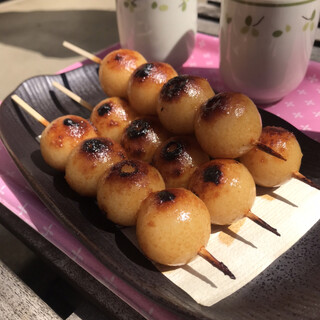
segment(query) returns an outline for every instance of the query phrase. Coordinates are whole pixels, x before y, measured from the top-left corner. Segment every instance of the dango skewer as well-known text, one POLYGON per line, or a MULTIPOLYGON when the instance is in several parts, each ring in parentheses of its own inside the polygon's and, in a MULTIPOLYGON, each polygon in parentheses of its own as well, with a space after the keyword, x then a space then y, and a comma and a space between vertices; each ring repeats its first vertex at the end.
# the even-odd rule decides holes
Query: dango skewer
POLYGON ((287 160, 286 162, 281 161, 262 152, 258 149, 254 148, 247 153, 240 157, 240 161, 245 165, 252 175, 257 185, 264 187, 276 187, 281 185, 293 177, 315 188, 320 189, 320 187, 314 183, 309 179, 299 172, 303 155, 299 144, 293 133, 281 127, 267 126, 262 129, 262 132, 259 141, 263 144, 284 155, 287 160))
POLYGON ((258 148, 284 161, 286 160, 280 153, 263 144, 259 140, 262 129, 262 121, 258 109, 251 99, 244 94, 231 92, 222 92, 214 96, 201 105, 195 116, 194 128, 196 137, 202 148, 213 158, 238 158, 249 151, 256 146, 258 148))
POLYGON ((45 127, 49 125, 51 123, 47 120, 22 99, 17 95, 15 94, 11 96, 11 99, 14 101, 22 108, 27 112, 40 123, 45 127))
POLYGON ((99 79, 102 90, 106 93, 107 96, 112 96, 116 97, 127 98, 127 91, 129 79, 132 73, 141 65, 147 62, 145 58, 137 51, 128 49, 117 49, 110 52, 102 59, 64 40, 63 45, 67 48, 85 57, 98 64, 99 64, 99 79))
POLYGON ((203 258, 232 279, 236 278, 226 265, 216 259, 205 247, 207 245, 211 231, 210 215, 204 202, 190 191, 183 188, 171 188, 152 193, 142 202, 137 215, 136 230, 137 240, 142 251, 149 259, 162 265, 175 266, 181 266, 186 264, 193 260, 197 255, 203 258))
POLYGON ((78 103, 82 106, 91 111, 90 120, 91 122, 97 130, 99 135, 105 137, 110 138, 116 142, 120 142, 123 132, 128 125, 135 119, 139 116, 130 108, 130 107, 127 101, 121 98, 117 97, 112 97, 106 98, 102 100, 97 104, 93 106, 82 98, 73 92, 57 82, 53 81, 52 85, 59 90, 78 103))
POLYGON ((40 150, 43 158, 46 163, 57 170, 64 171, 66 166, 67 160, 72 150, 83 140, 96 137, 97 135, 96 129, 92 126, 88 120, 76 115, 67 115, 59 117, 50 122, 37 112, 17 95, 12 95, 11 98, 21 107, 45 127, 41 135, 40 142, 40 150))
POLYGON ((53 86, 78 103, 82 106, 86 108, 87 110, 92 111, 94 107, 89 103, 76 94, 72 91, 62 85, 56 81, 53 81, 52 84, 53 86))
POLYGON ((253 213, 251 209, 256 197, 256 188, 254 180, 247 168, 241 163, 232 159, 214 159, 198 167, 190 178, 189 185, 189 189, 205 202, 208 208, 210 215, 212 224, 221 225, 229 225, 242 218, 246 217, 271 232, 279 236, 278 231, 253 213))
POLYGON ((77 53, 82 56, 89 59, 90 60, 98 64, 101 64, 102 60, 102 59, 95 55, 73 44, 67 41, 63 41, 63 46, 76 53, 77 53))

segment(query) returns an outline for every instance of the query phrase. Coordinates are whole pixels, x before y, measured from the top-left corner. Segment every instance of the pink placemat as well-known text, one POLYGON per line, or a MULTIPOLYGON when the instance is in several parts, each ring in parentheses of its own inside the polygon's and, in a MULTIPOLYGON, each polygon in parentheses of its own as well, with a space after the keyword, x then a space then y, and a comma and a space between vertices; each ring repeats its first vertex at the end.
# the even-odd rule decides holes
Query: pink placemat
MULTIPOLYGON (((138 292, 112 273, 93 256, 74 236, 69 233, 41 202, 33 192, 11 159, 1 141, 0 144, 0 201, 16 215, 58 248, 108 288, 148 319, 174 319, 174 316, 138 292)), ((265 109, 272 112, 286 120, 316 140, 320 141, 320 63, 310 62, 306 76, 300 86, 281 101, 265 109)), ((219 64, 219 42, 217 38, 201 34, 197 34, 196 47, 192 55, 179 72, 199 75, 207 78, 216 92, 223 91, 224 87, 220 79, 218 68, 219 64)), ((86 61, 77 63, 59 72, 63 72, 74 69, 90 62, 86 61)), ((108 52, 120 46, 115 45, 100 53, 102 57, 108 52)))

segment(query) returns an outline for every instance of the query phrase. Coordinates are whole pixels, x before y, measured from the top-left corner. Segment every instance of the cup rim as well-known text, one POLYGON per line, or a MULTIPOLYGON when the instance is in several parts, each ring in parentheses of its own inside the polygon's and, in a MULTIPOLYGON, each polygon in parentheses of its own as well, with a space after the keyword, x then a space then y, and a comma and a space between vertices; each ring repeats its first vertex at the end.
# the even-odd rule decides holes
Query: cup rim
POLYGON ((269 7, 287 7, 301 5, 310 3, 318 1, 319 0, 232 0, 230 1, 236 2, 242 4, 254 6, 269 7))

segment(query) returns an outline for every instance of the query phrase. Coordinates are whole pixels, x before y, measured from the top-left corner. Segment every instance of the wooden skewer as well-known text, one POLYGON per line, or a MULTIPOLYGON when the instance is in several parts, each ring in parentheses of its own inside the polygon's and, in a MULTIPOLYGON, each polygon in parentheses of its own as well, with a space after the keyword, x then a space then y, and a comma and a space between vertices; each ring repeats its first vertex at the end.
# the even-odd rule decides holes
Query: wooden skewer
POLYGON ((202 246, 197 254, 203 258, 215 267, 219 269, 221 271, 226 275, 228 275, 231 279, 235 279, 235 277, 233 273, 229 270, 227 266, 223 264, 223 262, 218 261, 216 258, 211 255, 211 253, 206 250, 204 246, 202 246))
POLYGON ((257 140, 254 144, 254 146, 255 146, 260 150, 271 155, 280 159, 286 161, 286 160, 282 155, 266 145, 258 141, 257 140))
POLYGON ((292 176, 297 179, 319 190, 320 190, 320 186, 316 184, 306 177, 299 172, 293 172, 292 176))
POLYGON ((81 55, 86 58, 87 58, 92 61, 100 65, 102 60, 98 57, 87 51, 86 51, 79 47, 67 41, 64 41, 63 44, 63 46, 81 55))
POLYGON ((33 117, 43 125, 45 126, 45 127, 49 125, 50 122, 48 121, 36 111, 29 105, 23 100, 18 96, 15 94, 11 96, 12 101, 13 100, 21 107, 33 117))
POLYGON ((57 82, 53 80, 52 84, 53 86, 62 92, 75 101, 90 111, 92 111, 94 107, 90 104, 77 95, 73 92, 68 89, 57 82))
POLYGON ((252 221, 256 223, 262 227, 270 231, 278 236, 280 236, 280 235, 276 229, 272 227, 263 220, 250 211, 245 215, 245 216, 252 220, 252 221))

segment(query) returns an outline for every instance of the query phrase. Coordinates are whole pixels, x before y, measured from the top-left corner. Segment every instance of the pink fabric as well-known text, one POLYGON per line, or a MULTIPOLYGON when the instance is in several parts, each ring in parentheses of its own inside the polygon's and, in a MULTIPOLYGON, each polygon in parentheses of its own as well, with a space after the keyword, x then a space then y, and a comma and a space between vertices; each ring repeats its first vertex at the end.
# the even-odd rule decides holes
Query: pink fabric
MULTIPOLYGON (((73 236, 69 233, 41 202, 33 192, 11 159, 1 141, 0 143, 0 201, 16 215, 58 248, 112 291, 147 318, 158 319, 174 319, 174 316, 165 311, 161 307, 139 293, 111 272, 103 265, 73 236)), ((316 140, 320 141, 320 63, 311 61, 305 78, 299 87, 279 102, 266 108, 289 122, 316 140)), ((198 75, 206 77, 216 92, 224 90, 220 79, 218 68, 219 62, 219 42, 217 38, 205 35, 198 34, 195 49, 192 55, 179 72, 198 75)), ((91 62, 86 61, 77 63, 61 71, 65 72, 91 62)), ((117 44, 100 53, 101 58, 108 52, 120 46, 117 44)))

